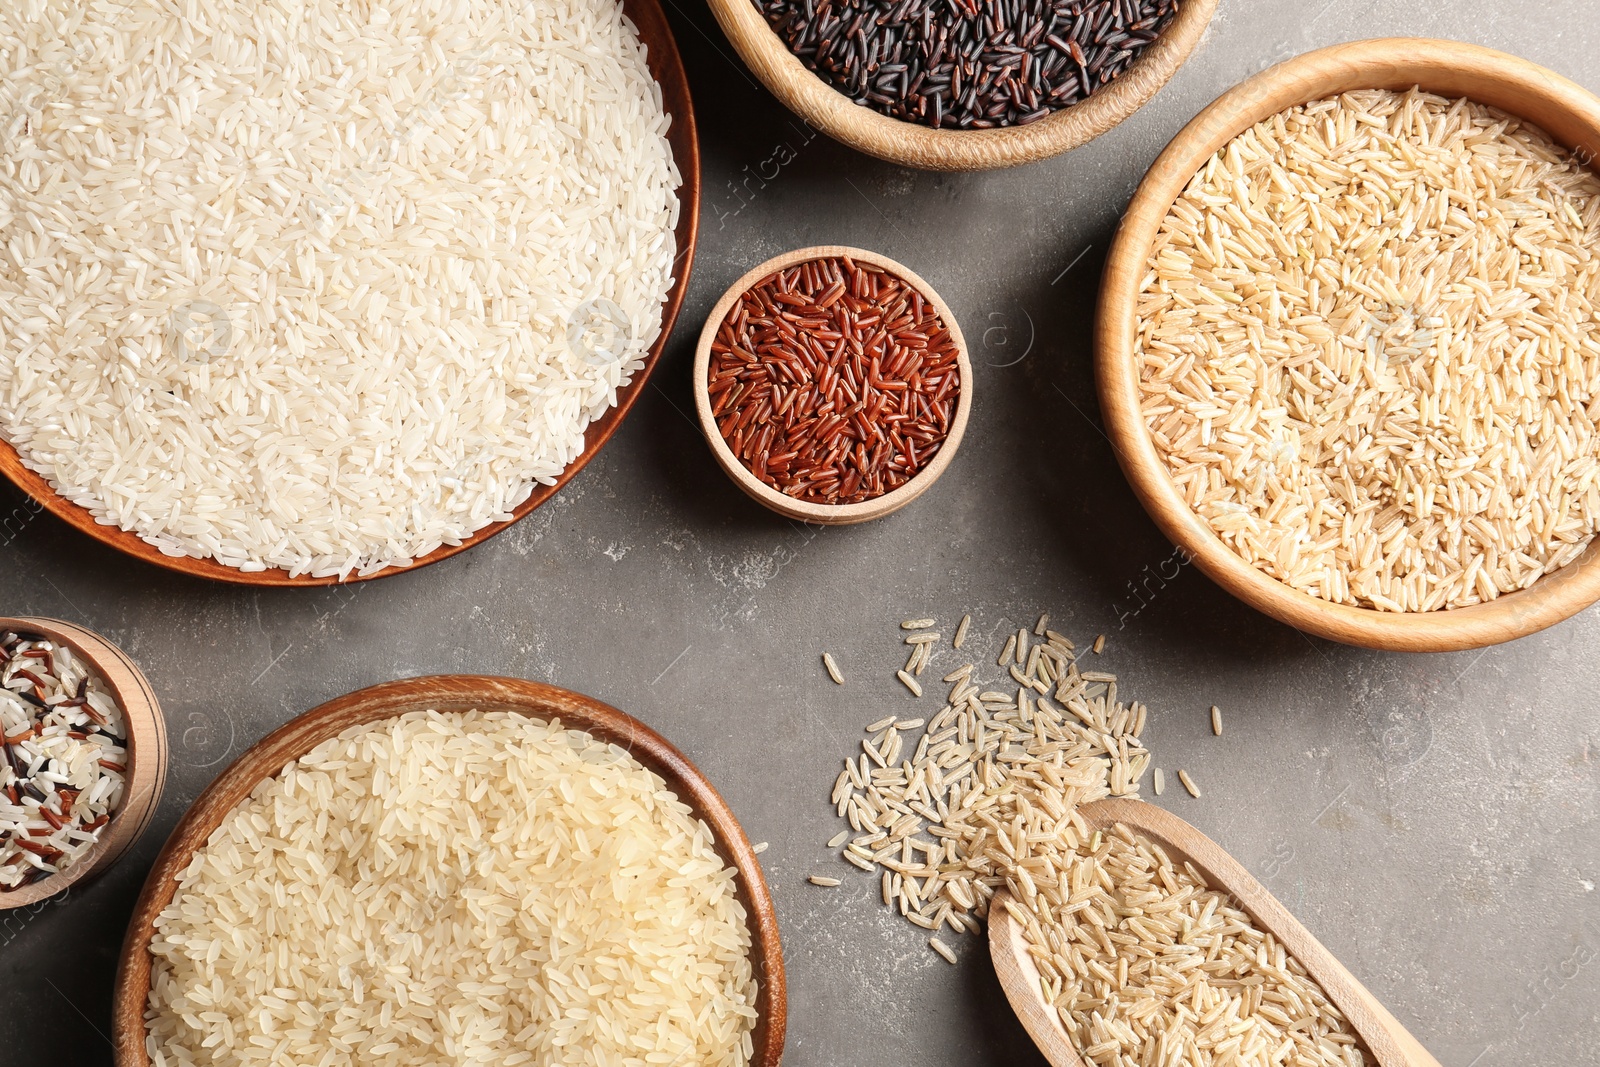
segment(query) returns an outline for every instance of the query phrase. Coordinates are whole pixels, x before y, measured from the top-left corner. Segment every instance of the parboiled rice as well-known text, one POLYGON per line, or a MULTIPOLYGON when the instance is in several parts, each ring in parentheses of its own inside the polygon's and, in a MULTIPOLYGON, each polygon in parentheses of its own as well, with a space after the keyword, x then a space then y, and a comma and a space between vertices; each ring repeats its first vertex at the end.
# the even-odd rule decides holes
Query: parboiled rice
POLYGON ((146 1046, 156 1067, 287 1064, 431 1067, 439 1063, 495 1065, 742 1065, 750 1061, 755 998, 746 915, 734 895, 735 872, 716 855, 710 832, 660 778, 622 750, 581 732, 507 713, 444 714, 430 711, 346 730, 259 785, 220 825, 180 877, 176 895, 156 921, 146 1046))
POLYGON ((1161 226, 1139 300, 1136 348, 1144 418, 1184 500, 1248 563, 1297 589, 1331 601, 1394 611, 1421 611, 1478 603, 1527 586, 1578 556, 1600 524, 1600 180, 1540 131, 1489 107, 1423 93, 1369 91, 1323 100, 1277 114, 1230 141, 1191 181, 1161 226))
POLYGON ((581 453, 585 426, 612 406, 658 335, 672 272, 679 177, 664 135, 669 123, 636 33, 615 0, 398 0, 382 5, 196 0, 180 5, 93 0, 14 0, 0 6, 0 434, 65 497, 173 555, 208 556, 237 567, 342 576, 411 560, 500 520, 581 453))

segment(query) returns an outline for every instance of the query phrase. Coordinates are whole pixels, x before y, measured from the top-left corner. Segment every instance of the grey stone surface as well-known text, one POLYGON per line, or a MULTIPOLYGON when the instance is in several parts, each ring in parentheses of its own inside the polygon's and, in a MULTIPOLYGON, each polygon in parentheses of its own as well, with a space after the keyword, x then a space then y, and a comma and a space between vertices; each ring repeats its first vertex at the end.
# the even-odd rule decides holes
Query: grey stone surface
POLYGON ((1328 43, 1390 33, 1455 37, 1513 50, 1600 90, 1597 3, 1227 0, 1200 51, 1155 101, 1118 129, 1066 157, 1010 172, 945 176, 910 172, 862 157, 807 131, 746 75, 699 2, 668 0, 697 97, 706 163, 703 236, 690 298, 662 366, 628 425, 567 490, 514 529, 472 552, 417 573, 341 590, 256 592, 186 580, 120 558, 32 511, 14 490, 0 486, 4 610, 77 619, 117 640, 147 671, 170 715, 175 765, 157 822, 139 848, 97 884, 32 914, 0 916, 0 1063, 106 1064, 113 962, 135 895, 162 839, 203 786, 254 739, 303 710, 361 685, 428 672, 502 673, 551 680, 636 713, 686 750, 720 787, 765 855, 786 943, 791 999, 789 1065, 1041 1063, 1007 1010, 978 941, 966 938, 957 968, 932 956, 918 931, 875 906, 876 887, 822 847, 839 827, 826 800, 839 761, 881 714, 929 710, 897 686, 900 618, 973 612, 974 646, 993 657, 994 636, 1049 610, 1058 628, 1081 640, 1110 635, 1102 663, 1153 710, 1148 736, 1159 767, 1189 769, 1206 791, 1199 801, 1170 788, 1162 802, 1211 834, 1258 874, 1448 1067, 1600 1063, 1600 818, 1600 619, 1593 611, 1535 637, 1481 652, 1425 656, 1377 654, 1314 641, 1247 610, 1173 557, 1122 481, 1098 425, 1088 344, 1097 276, 1113 225, 1143 170, 1180 125, 1223 90, 1271 62, 1328 43), (909 263, 942 290, 975 345, 978 393, 967 441, 945 479, 910 509, 866 527, 806 530, 750 504, 718 471, 689 418, 688 364, 699 322, 727 283, 763 258, 800 245, 839 241, 875 248, 909 263), (823 648, 838 656, 851 684, 831 685, 816 658, 823 648), (803 884, 817 870, 846 878, 839 890, 803 884), (1210 736, 1206 708, 1224 707, 1226 735, 1210 736))

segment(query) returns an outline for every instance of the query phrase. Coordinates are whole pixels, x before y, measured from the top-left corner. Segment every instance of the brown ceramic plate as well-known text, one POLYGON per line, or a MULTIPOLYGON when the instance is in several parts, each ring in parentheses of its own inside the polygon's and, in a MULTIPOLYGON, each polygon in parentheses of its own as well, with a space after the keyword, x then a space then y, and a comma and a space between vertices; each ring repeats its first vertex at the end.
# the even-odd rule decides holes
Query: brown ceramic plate
POLYGON ((161 851, 140 895, 123 944, 114 993, 112 1024, 116 1067, 149 1067, 144 1016, 151 978, 149 947, 156 917, 173 898, 177 877, 228 813, 262 781, 279 773, 286 764, 350 727, 429 708, 450 713, 472 710, 516 712, 543 719, 559 718, 562 723, 623 747, 645 766, 656 772, 710 829, 720 857, 736 869, 736 895, 748 914, 759 1018, 752 1033, 752 1067, 778 1067, 786 1028, 786 987, 781 945, 773 903, 751 844, 718 791, 682 753, 653 730, 623 712, 580 694, 533 681, 473 676, 435 676, 389 682, 363 689, 323 704, 273 731, 241 756, 196 799, 161 851))
MULTIPOLYGON (((594 457, 621 424, 643 390, 669 338, 687 289, 698 235, 700 187, 700 162, 695 121, 688 83, 672 33, 659 0, 622 0, 623 10, 634 23, 647 50, 648 67, 661 87, 665 109, 671 118, 668 139, 681 177, 679 218, 674 235, 677 253, 674 282, 663 307, 661 334, 644 358, 644 364, 626 388, 619 390, 617 404, 587 427, 583 452, 565 467, 553 485, 541 485, 513 511, 513 519, 483 527, 458 545, 445 545, 403 567, 397 566, 343 580, 353 582, 388 576, 441 561, 495 536, 548 500, 594 457)), ((41 475, 25 467, 12 445, 0 439, 0 472, 54 515, 80 531, 128 555, 176 572, 237 584, 257 586, 324 586, 342 583, 338 577, 292 576, 280 567, 250 573, 206 558, 168 556, 133 533, 99 523, 88 510, 60 496, 41 475)))

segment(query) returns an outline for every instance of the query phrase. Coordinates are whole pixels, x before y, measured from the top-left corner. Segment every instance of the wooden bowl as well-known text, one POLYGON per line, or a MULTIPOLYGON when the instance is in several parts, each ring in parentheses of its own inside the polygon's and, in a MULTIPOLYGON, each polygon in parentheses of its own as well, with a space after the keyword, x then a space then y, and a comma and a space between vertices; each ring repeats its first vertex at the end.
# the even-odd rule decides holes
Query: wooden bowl
POLYGON ((677 250, 674 281, 663 306, 661 332, 627 387, 618 391, 616 404, 590 424, 585 433, 583 451, 565 467, 552 485, 536 485, 531 495, 513 510, 511 520, 486 525, 456 545, 444 545, 404 566, 393 566, 365 575, 312 577, 308 575, 292 576, 281 567, 249 572, 206 558, 168 556, 136 534, 100 522, 86 509, 60 496, 45 478, 25 466, 13 446, 0 439, 0 472, 55 516, 85 534, 128 555, 172 571, 235 584, 255 586, 323 586, 364 581, 412 570, 449 558, 497 535, 550 499, 594 457, 617 430, 644 389, 668 341, 688 288, 698 236, 701 171, 695 120, 687 77, 671 30, 659 0, 622 0, 623 10, 634 23, 647 50, 647 65, 662 90, 664 107, 672 122, 667 137, 683 182, 678 191, 680 209, 674 239, 677 250))
POLYGON ((125 716, 128 761, 123 800, 91 849, 69 868, 12 891, 0 891, 0 911, 31 905, 89 880, 110 868, 141 836, 155 815, 164 788, 169 758, 165 721, 155 694, 142 672, 123 651, 100 636, 74 624, 55 619, 28 617, 0 617, 0 631, 38 634, 69 648, 96 672, 125 716))
POLYGON ((793 251, 764 262, 739 278, 712 308, 698 340, 693 369, 693 390, 701 428, 721 468, 746 494, 784 517, 821 525, 848 525, 883 517, 907 505, 931 487, 949 465, 961 442, 971 408, 973 376, 967 344, 952 310, 926 280, 906 266, 886 256, 849 246, 814 246, 793 251), (760 481, 735 455, 720 432, 712 412, 708 388, 711 348, 715 335, 736 301, 749 289, 772 274, 804 261, 843 256, 885 269, 914 287, 935 309, 949 329, 956 347, 961 389, 947 437, 933 458, 905 484, 887 494, 857 503, 837 505, 811 503, 786 495, 760 481))
POLYGON ((1398 613, 1334 603, 1297 591, 1251 566, 1225 544, 1183 500, 1141 417, 1138 375, 1133 359, 1138 295, 1160 224, 1188 181, 1220 147, 1256 123, 1289 107, 1357 89, 1405 90, 1415 86, 1448 97, 1467 97, 1535 123, 1587 162, 1600 150, 1600 99, 1553 72, 1522 59, 1475 45, 1424 39, 1377 39, 1321 49, 1269 68, 1226 93, 1194 118, 1159 156, 1139 186, 1112 244, 1103 278, 1096 329, 1096 361, 1101 406, 1114 451, 1137 496, 1164 534, 1224 589, 1264 613, 1307 633, 1358 646, 1399 651, 1455 651, 1513 640, 1562 621, 1600 599, 1600 540, 1591 545, 1578 559, 1530 587, 1482 604, 1427 612, 1398 613))
POLYGON ((720 857, 736 869, 736 896, 745 908, 750 929, 759 1018, 752 1033, 754 1067, 777 1067, 785 1040, 786 986, 781 945, 773 903, 753 848, 724 800, 702 774, 678 749, 638 720, 596 700, 546 684, 518 679, 469 676, 433 676, 382 683, 336 698, 284 724, 246 751, 200 794, 173 831, 144 884, 123 943, 114 992, 112 1028, 116 1067, 148 1067, 144 1014, 151 981, 150 944, 157 916, 173 898, 177 879, 209 836, 258 783, 278 774, 286 764, 348 728, 422 710, 514 712, 542 719, 559 718, 563 724, 622 747, 641 763, 661 776, 711 831, 720 857))
POLYGON ((805 66, 773 30, 753 0, 708 0, 715 18, 748 67, 782 103, 811 125, 839 141, 869 155, 908 167, 940 171, 996 169, 1038 161, 1080 146, 1124 121, 1161 89, 1193 52, 1217 8, 1217 0, 1183 0, 1163 32, 1122 75, 1080 102, 1027 125, 981 130, 938 129, 892 118, 856 103, 805 66))

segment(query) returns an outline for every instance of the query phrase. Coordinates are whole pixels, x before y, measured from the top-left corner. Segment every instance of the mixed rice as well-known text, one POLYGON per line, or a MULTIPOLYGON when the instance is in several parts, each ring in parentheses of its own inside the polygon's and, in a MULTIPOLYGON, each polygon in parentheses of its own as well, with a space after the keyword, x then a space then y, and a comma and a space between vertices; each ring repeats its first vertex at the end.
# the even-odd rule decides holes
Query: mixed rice
POLYGON ((0 730, 3 734, 4 761, 0 765, 0 891, 16 889, 71 867, 89 851, 122 802, 128 763, 125 718, 100 678, 69 647, 38 635, 0 632, 0 730))

